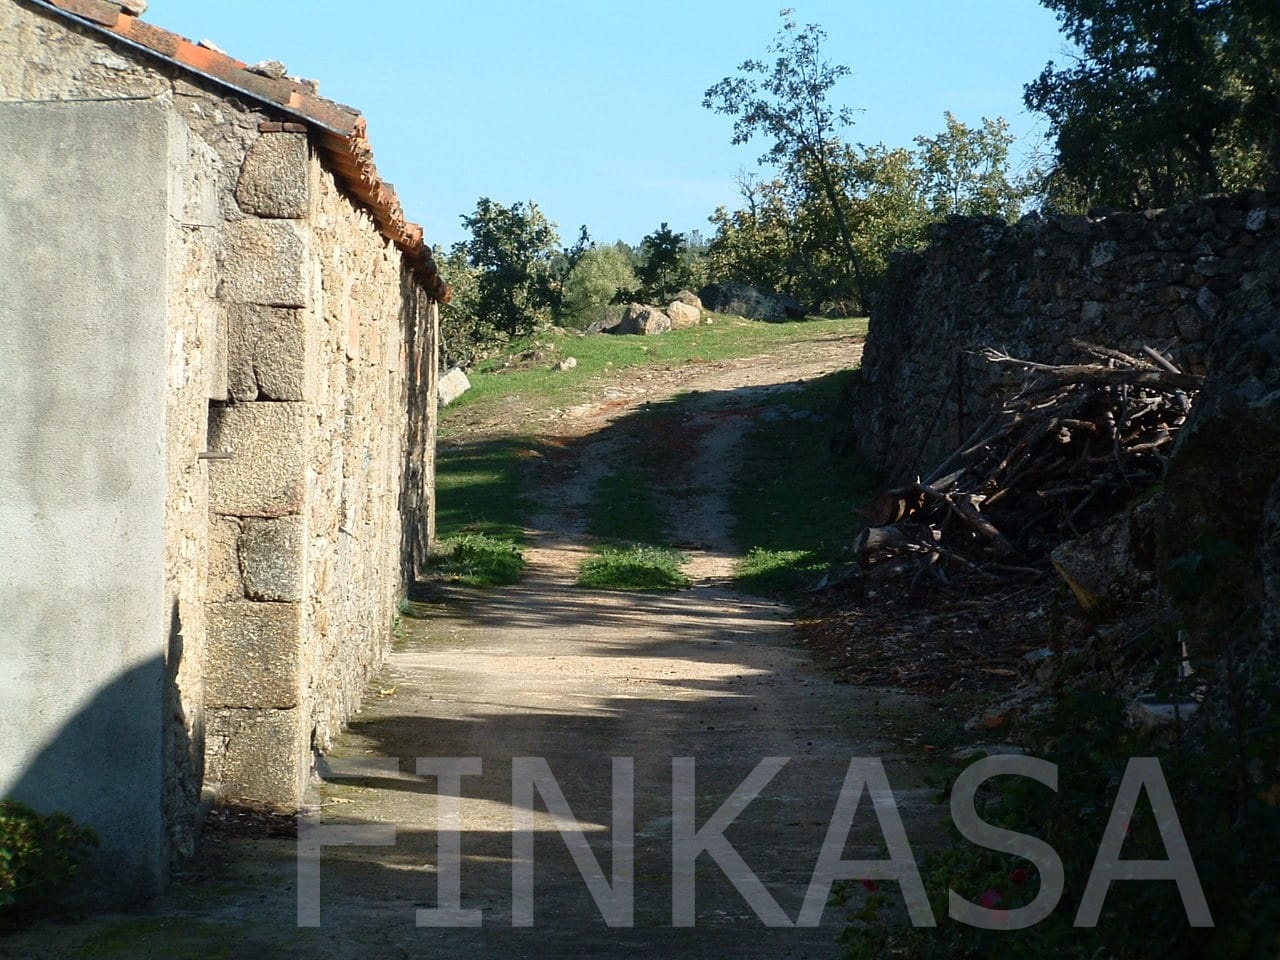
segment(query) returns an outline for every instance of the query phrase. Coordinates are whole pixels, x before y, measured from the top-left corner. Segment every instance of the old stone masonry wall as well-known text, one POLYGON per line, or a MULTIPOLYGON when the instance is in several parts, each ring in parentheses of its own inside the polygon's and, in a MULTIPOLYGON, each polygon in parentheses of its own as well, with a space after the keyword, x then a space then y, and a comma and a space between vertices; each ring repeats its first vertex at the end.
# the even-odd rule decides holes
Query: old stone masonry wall
POLYGON ((895 480, 926 471, 979 426, 1003 373, 975 354, 986 346, 1044 362, 1061 362, 1079 355, 1071 342, 1075 338, 1134 353, 1144 344, 1171 347, 1176 360, 1192 371, 1203 372, 1214 332, 1232 295, 1252 282, 1261 253, 1280 235, 1280 198, 1254 192, 1210 198, 1170 209, 1095 217, 1073 216, 1029 217, 1014 225, 988 218, 953 218, 935 227, 927 250, 895 257, 871 325, 854 400, 853 428, 860 451, 895 480))
POLYGON ((171 133, 168 154, 154 158, 170 181, 167 262, 154 265, 167 279, 164 559, 168 638, 157 631, 155 649, 166 665, 165 818, 173 851, 189 852, 202 789, 230 800, 288 809, 299 805, 315 748, 323 749, 359 703, 361 690, 387 651, 396 602, 429 544, 434 440, 435 308, 400 253, 319 157, 307 127, 24 3, 0 4, 0 64, 0 101, 28 103, 147 102, 164 113, 171 133))
POLYGON ((411 295, 399 252, 377 233, 367 214, 349 201, 312 153, 306 133, 267 122, 247 153, 234 190, 244 218, 231 224, 231 240, 225 244, 219 296, 228 306, 228 402, 215 408, 210 419, 210 447, 233 455, 211 466, 213 544, 206 690, 207 764, 224 797, 286 808, 300 801, 313 746, 322 750, 359 704, 360 691, 387 652, 395 606, 404 584, 401 502, 406 474, 408 341, 425 339, 427 305, 411 295))

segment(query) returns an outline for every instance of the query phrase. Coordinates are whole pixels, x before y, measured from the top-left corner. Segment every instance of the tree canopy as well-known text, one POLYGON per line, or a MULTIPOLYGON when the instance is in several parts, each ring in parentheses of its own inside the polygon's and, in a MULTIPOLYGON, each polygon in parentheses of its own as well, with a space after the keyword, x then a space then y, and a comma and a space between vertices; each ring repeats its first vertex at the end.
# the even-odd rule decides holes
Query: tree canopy
POLYGON ((1081 50, 1075 64, 1063 68, 1051 62, 1023 92, 1027 106, 1048 116, 1056 152, 1050 183, 1050 199, 1060 207, 1108 206, 1141 207, 1163 205, 1192 195, 1276 182, 1280 167, 1280 5, 1272 0, 1040 0, 1057 14, 1064 32, 1081 50))
POLYGON ((708 252, 715 279, 732 279, 771 286, 821 310, 865 310, 884 270, 890 251, 919 243, 929 220, 955 213, 1016 217, 1039 186, 1038 173, 1014 176, 1008 158, 1013 139, 1004 120, 983 118, 981 127, 969 127, 948 112, 945 129, 935 137, 917 137, 918 151, 847 143, 843 135, 853 125, 854 110, 829 102, 837 83, 851 73, 848 67, 831 61, 823 54, 824 32, 817 24, 800 27, 786 10, 782 26, 769 48, 771 61, 746 60, 736 74, 707 89, 703 106, 734 118, 732 143, 741 144, 761 136, 768 145, 758 162, 773 174, 765 180, 746 174, 739 182, 745 206, 735 212, 721 207, 710 217, 717 230, 708 252))
POLYGON ((827 34, 816 23, 800 28, 789 9, 782 11, 783 25, 768 51, 776 56, 772 64, 755 59, 742 62, 739 75, 721 80, 706 91, 703 106, 735 117, 732 142, 740 145, 761 134, 771 142, 759 162, 777 166, 793 190, 821 198, 827 204, 835 229, 832 239, 840 246, 860 298, 866 297, 865 277, 848 219, 838 173, 833 167, 833 155, 840 145, 840 132, 853 124, 853 111, 846 106, 834 107, 827 101, 831 91, 851 70, 846 66, 826 59, 821 48, 827 34))

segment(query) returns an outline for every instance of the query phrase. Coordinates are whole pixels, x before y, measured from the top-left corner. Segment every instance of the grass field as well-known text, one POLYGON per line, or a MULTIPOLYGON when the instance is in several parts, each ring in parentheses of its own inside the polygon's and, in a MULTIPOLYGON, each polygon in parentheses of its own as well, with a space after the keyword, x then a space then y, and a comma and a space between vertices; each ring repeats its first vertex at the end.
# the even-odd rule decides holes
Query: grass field
POLYGON ((714 323, 654 336, 583 336, 570 332, 549 332, 510 344, 510 350, 468 372, 472 388, 442 412, 441 436, 447 438, 465 429, 478 418, 499 416, 506 407, 520 412, 523 417, 591 400, 618 371, 644 366, 669 367, 761 355, 821 336, 865 335, 866 319, 808 321, 801 323, 766 323, 714 315, 714 323), (572 356, 578 363, 572 371, 555 370, 554 363, 572 356))

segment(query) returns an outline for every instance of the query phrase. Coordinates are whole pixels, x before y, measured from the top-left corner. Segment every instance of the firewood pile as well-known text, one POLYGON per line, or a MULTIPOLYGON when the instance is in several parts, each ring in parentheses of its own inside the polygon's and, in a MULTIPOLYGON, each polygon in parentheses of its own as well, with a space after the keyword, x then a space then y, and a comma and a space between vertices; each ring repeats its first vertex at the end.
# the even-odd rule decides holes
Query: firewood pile
POLYGON ((1064 365, 1037 363, 987 348, 982 356, 1002 368, 1012 392, 972 435, 927 477, 884 493, 871 508, 870 525, 859 533, 853 546, 858 570, 865 577, 910 578, 912 585, 949 580, 965 574, 994 579, 1041 575, 1049 549, 1096 526, 1158 483, 1179 428, 1184 423, 1203 378, 1180 370, 1163 350, 1146 346, 1138 356, 1074 340, 1083 361, 1064 365))

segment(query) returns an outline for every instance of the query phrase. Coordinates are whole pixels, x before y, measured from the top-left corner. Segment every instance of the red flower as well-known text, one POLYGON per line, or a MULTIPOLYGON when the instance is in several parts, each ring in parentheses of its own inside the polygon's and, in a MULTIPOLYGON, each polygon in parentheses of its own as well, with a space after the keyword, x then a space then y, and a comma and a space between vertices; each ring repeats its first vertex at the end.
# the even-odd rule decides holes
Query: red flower
POLYGON ((874 893, 879 891, 879 885, 877 881, 872 879, 863 879, 859 882, 870 892, 874 893))
POLYGON ((993 908, 1002 900, 1002 893, 998 890, 994 888, 989 888, 980 895, 979 902, 982 907, 989 909, 993 908))
POLYGON ((1021 885, 1026 883, 1029 878, 1029 874, 1027 870, 1023 868, 1015 868, 1010 875, 1010 881, 1016 885, 1021 885))

